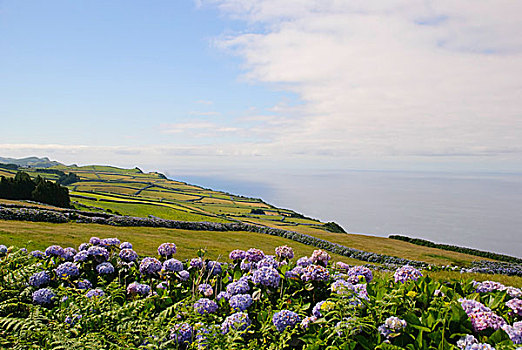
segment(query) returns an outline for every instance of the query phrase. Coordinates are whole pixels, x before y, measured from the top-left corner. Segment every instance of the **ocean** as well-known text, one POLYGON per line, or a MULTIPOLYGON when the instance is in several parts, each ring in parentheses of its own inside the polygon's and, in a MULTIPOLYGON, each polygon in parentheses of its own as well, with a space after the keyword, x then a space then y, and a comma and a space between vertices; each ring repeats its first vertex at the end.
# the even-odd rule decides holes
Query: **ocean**
POLYGON ((285 171, 259 172, 244 170, 228 174, 219 172, 203 175, 195 173, 169 174, 171 178, 231 193, 259 198, 278 207, 288 208, 308 216, 325 221, 334 221, 341 225, 347 232, 360 233, 385 237, 391 234, 399 234, 444 243, 507 254, 522 257, 522 174, 406 172, 392 171, 285 171))

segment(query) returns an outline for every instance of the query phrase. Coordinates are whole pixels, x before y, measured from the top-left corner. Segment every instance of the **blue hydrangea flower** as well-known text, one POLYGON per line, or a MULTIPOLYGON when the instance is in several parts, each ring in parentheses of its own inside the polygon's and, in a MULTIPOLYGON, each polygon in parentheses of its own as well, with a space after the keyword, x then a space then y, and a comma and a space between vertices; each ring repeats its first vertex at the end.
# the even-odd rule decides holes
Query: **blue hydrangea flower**
POLYGON ((237 294, 230 297, 229 302, 231 308, 237 311, 244 311, 249 307, 250 307, 253 301, 251 295, 247 294, 237 294))
POLYGON ((70 247, 66 247, 68 248, 65 248, 62 256, 65 260, 70 261, 72 261, 74 256, 78 253, 77 252, 74 248, 70 247))
POLYGON ((98 261, 105 261, 109 259, 109 252, 106 248, 99 246, 93 246, 87 249, 87 251, 88 255, 92 257, 98 261))
POLYGON ((495 291, 502 291, 506 289, 506 286, 501 283, 493 281, 484 281, 482 282, 477 284, 476 289, 477 293, 485 293, 495 291))
POLYGON ((267 256, 258 262, 256 264, 257 269, 261 268, 262 267, 271 267, 275 269, 277 269, 279 266, 278 262, 273 258, 267 256))
POLYGON ((145 284, 141 284, 137 282, 132 282, 127 288, 127 293, 132 295, 136 295, 139 294, 145 296, 149 294, 151 290, 150 286, 145 284))
POLYGON ((66 323, 70 325, 74 325, 75 324, 82 319, 82 315, 78 314, 75 314, 71 316, 67 316, 64 321, 66 323))
POLYGON ((298 266, 297 266, 290 270, 285 273, 285 278, 290 279, 299 279, 302 273, 303 269, 302 267, 298 266))
POLYGON ((216 296, 216 300, 221 301, 219 300, 224 299, 228 301, 230 298, 230 294, 228 292, 222 291, 216 296))
POLYGON ((173 243, 162 243, 158 248, 158 254, 163 257, 170 257, 174 254, 176 253, 176 245, 173 243))
POLYGON ((88 251, 80 251, 73 257, 73 261, 76 262, 83 262, 87 260, 88 260, 89 256, 90 255, 86 252, 88 251))
POLYGON ((252 279, 253 284, 260 284, 266 286, 274 287, 275 288, 279 286, 280 280, 279 272, 275 269, 270 267, 263 267, 258 269, 253 272, 252 279))
POLYGON ((245 259, 249 261, 249 262, 256 263, 264 258, 265 256, 264 252, 262 250, 254 248, 252 248, 246 251, 245 259))
POLYGON ((201 269, 205 266, 204 261, 202 258, 194 258, 190 260, 190 265, 192 268, 201 269))
POLYGON ((327 281, 329 278, 329 272, 325 267, 318 265, 310 265, 302 269, 301 279, 304 281, 327 281))
POLYGON ((205 284, 200 284, 198 287, 198 291, 204 295, 208 297, 212 295, 213 293, 213 289, 211 285, 209 284, 203 283, 205 284))
POLYGON ((342 272, 347 273, 348 271, 351 267, 351 265, 345 263, 340 261, 337 261, 335 265, 336 269, 340 270, 342 272))
POLYGON ((368 268, 364 266, 355 266, 349 269, 348 269, 347 273, 349 276, 348 281, 353 284, 355 284, 359 282, 359 277, 364 277, 365 281, 368 283, 372 281, 373 277, 372 271, 368 268))
POLYGON ((233 282, 228 285, 226 289, 229 295, 243 294, 247 293, 250 289, 250 287, 247 280, 245 279, 240 279, 239 281, 233 282))
POLYGON ((183 270, 184 268, 183 263, 176 259, 172 258, 167 260, 163 263, 163 270, 170 272, 178 272, 183 270))
POLYGON ((318 250, 314 250, 311 257, 310 256, 310 261, 315 264, 320 264, 324 266, 327 266, 328 262, 331 258, 331 256, 325 251, 320 249, 318 250))
POLYGON ((415 281, 420 277, 422 276, 422 273, 418 270, 411 266, 407 265, 406 265, 402 267, 398 269, 397 269, 394 275, 394 279, 396 283, 399 282, 404 283, 409 280, 411 280, 415 281))
POLYGON ((395 337, 395 336, 399 335, 399 332, 404 329, 407 325, 406 321, 394 316, 391 316, 385 320, 384 324, 380 325, 378 328, 379 331, 384 337, 389 338, 395 337))
POLYGON ((308 266, 312 264, 312 262, 308 257, 304 256, 304 257, 299 258, 296 263, 296 265, 301 267, 303 268, 308 266))
POLYGON ((49 246, 45 251, 45 255, 48 256, 55 256, 60 257, 63 255, 64 251, 64 250, 61 246, 57 245, 51 245, 53 246, 49 246))
POLYGON ((511 313, 515 315, 522 316, 522 300, 521 300, 517 298, 513 298, 504 304, 512 310, 511 313))
POLYGON ((3 245, 0 245, 0 256, 6 255, 8 250, 7 246, 3 245))
POLYGON ((162 268, 162 264, 161 263, 158 259, 150 257, 145 257, 141 262, 139 268, 140 272, 145 275, 154 275, 158 273, 162 268))
POLYGON ((244 259, 246 255, 246 252, 242 250, 237 249, 232 251, 231 251, 229 255, 229 259, 236 261, 238 261, 244 259))
POLYGON ((79 281, 77 284, 78 289, 81 289, 86 290, 92 288, 92 284, 89 280, 86 279, 79 281))
POLYGON ((57 277, 60 278, 65 279, 78 276, 80 272, 78 266, 75 264, 71 262, 66 262, 61 264, 55 269, 55 270, 57 277))
POLYGON ((301 322, 301 319, 298 314, 292 311, 288 310, 283 310, 276 312, 273 316, 272 321, 276 328, 279 332, 283 332, 287 328, 293 328, 297 324, 301 322))
POLYGON ((207 272, 208 270, 210 274, 214 276, 218 275, 222 273, 222 267, 220 263, 216 261, 208 261, 207 266, 207 272))
POLYGON ((31 255, 36 258, 40 258, 40 259, 44 257, 44 253, 42 251, 38 250, 35 250, 30 252, 31 255))
POLYGON ((324 300, 319 302, 313 307, 312 312, 313 316, 320 317, 324 317, 327 313, 335 308, 335 303, 331 301, 324 300))
POLYGON ((171 339, 175 340, 177 344, 182 344, 187 345, 191 343, 192 341, 193 328, 187 323, 181 323, 179 324, 175 324, 173 328, 170 329, 170 339, 171 339))
POLYGON ((275 248, 275 253, 278 258, 283 259, 289 259, 287 260, 293 259, 294 255, 294 252, 292 248, 286 245, 284 245, 275 248))
POLYGON ((87 251, 90 246, 90 244, 88 243, 82 243, 81 245, 80 243, 78 250, 81 251, 87 251))
POLYGON ((119 253, 119 258, 126 262, 131 262, 136 261, 137 257, 138 259, 138 255, 135 251, 130 248, 123 248, 119 253))
POLYGON ((120 249, 132 249, 133 247, 131 243, 129 242, 122 242, 120 245, 120 249))
POLYGON ((190 273, 188 271, 184 270, 183 270, 179 272, 178 271, 178 276, 181 281, 187 281, 190 277, 190 273))
POLYGON ((101 240, 100 244, 103 246, 109 247, 110 246, 119 246, 120 244, 120 240, 117 238, 106 238, 101 240))
POLYGON ((40 289, 36 290, 38 291, 33 292, 32 297, 34 303, 41 305, 47 305, 52 304, 56 295, 53 291, 47 288, 44 288, 40 289))
POLYGON ((221 326, 222 333, 226 334, 232 329, 240 331, 246 330, 251 324, 251 322, 247 314, 243 312, 237 312, 227 317, 223 322, 221 326))
POLYGON ((45 271, 41 271, 34 274, 29 278, 29 284, 34 287, 39 288, 45 286, 49 284, 51 279, 49 274, 45 271))
POLYGON ((194 307, 195 310, 200 314, 215 313, 218 309, 218 305, 213 301, 207 298, 200 298, 199 300, 195 302, 194 307))
POLYGON ((301 322, 300 327, 305 330, 309 328, 310 324, 315 322, 316 320, 317 322, 317 317, 315 316, 311 316, 304 318, 301 322))
POLYGON ((93 245, 99 245, 101 243, 101 239, 97 237, 91 237, 89 241, 90 244, 93 245))
POLYGON ((97 272, 100 274, 110 274, 114 273, 115 270, 113 265, 109 262, 104 262, 102 263, 97 265, 96 268, 97 272))
POLYGON ((245 259, 241 261, 240 267, 242 271, 250 271, 252 268, 252 263, 245 259))
POLYGON ((105 294, 106 293, 102 290, 98 288, 96 289, 92 289, 87 292, 86 295, 88 298, 99 297, 103 297, 105 294))

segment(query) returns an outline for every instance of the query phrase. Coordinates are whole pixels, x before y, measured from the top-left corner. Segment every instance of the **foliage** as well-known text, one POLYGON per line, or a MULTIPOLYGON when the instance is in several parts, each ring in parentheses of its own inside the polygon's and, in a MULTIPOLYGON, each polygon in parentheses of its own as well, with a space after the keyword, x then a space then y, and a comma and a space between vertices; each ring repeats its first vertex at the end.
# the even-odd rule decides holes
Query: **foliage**
POLYGON ((327 231, 337 233, 346 233, 346 231, 338 224, 334 222, 327 222, 327 223, 322 226, 327 230, 327 231))
MULTIPOLYGON (((56 272, 66 270, 58 266, 71 266, 66 255, 59 256, 60 247, 49 247, 39 259, 23 249, 0 247, 0 347, 16 349, 203 349, 403 349, 463 349, 463 340, 492 345, 497 349, 515 349, 518 341, 516 330, 521 318, 513 301, 522 296, 522 290, 495 283, 478 284, 471 280, 435 281, 415 273, 396 282, 385 276, 373 276, 368 271, 343 264, 329 264, 326 269, 328 278, 305 280, 295 259, 265 257, 257 263, 250 261, 221 263, 221 272, 215 274, 216 263, 210 264, 203 251, 198 252, 197 265, 185 259, 182 271, 152 270, 141 266, 143 261, 158 261, 163 264, 168 257, 157 256, 157 260, 141 256, 134 264, 121 260, 119 240, 94 238, 79 247, 75 263, 80 274, 56 272), (488 310, 501 320, 502 327, 479 329, 469 303, 488 310), (252 278, 257 270, 273 269, 278 275, 277 282, 264 283, 252 278), (34 293, 41 288, 48 288, 53 303, 40 305, 34 293), (234 298, 249 301, 239 310, 231 308, 230 294, 246 296, 234 298), (100 274, 95 268, 102 262, 114 266, 114 273, 100 274), (51 278, 36 287, 34 275, 45 270, 51 278), (85 287, 85 280, 90 281, 90 286, 85 287)), ((313 256, 324 256, 325 252, 316 252, 313 256)), ((256 260, 264 255, 257 251, 256 260)), ((312 263, 305 269, 314 270, 312 263)))

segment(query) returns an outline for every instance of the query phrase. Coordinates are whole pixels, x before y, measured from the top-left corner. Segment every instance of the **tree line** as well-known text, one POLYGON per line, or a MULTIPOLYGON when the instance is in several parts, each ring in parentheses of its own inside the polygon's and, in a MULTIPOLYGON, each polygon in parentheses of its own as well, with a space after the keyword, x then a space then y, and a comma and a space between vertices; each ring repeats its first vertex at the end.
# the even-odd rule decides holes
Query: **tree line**
POLYGON ((60 185, 59 183, 46 180, 40 176, 37 176, 34 180, 26 173, 22 171, 18 171, 14 178, 9 178, 2 176, 0 180, 0 198, 6 199, 25 200, 33 200, 39 202, 61 207, 70 207, 70 201, 69 192, 67 188, 60 185))

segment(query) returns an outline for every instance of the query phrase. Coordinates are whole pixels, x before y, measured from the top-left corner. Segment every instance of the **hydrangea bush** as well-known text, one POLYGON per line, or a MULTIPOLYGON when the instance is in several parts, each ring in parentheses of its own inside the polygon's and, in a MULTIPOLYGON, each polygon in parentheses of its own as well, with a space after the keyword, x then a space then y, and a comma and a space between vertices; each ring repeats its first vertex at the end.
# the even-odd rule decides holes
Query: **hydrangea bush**
POLYGON ((343 262, 335 262, 325 250, 317 250, 309 257, 295 257, 292 247, 282 246, 266 253, 258 249, 232 250, 226 260, 209 260, 203 255, 182 261, 174 258, 178 248, 173 242, 159 245, 156 256, 138 256, 130 242, 121 242, 116 238, 93 238, 76 248, 64 248, 56 245, 37 253, 11 247, 2 248, 0 260, 0 348, 165 349, 424 349, 522 349, 522 290, 493 281, 476 282, 470 280, 436 281, 429 278, 424 271, 410 265, 401 266, 391 273, 381 272, 368 266, 351 266, 343 262))

